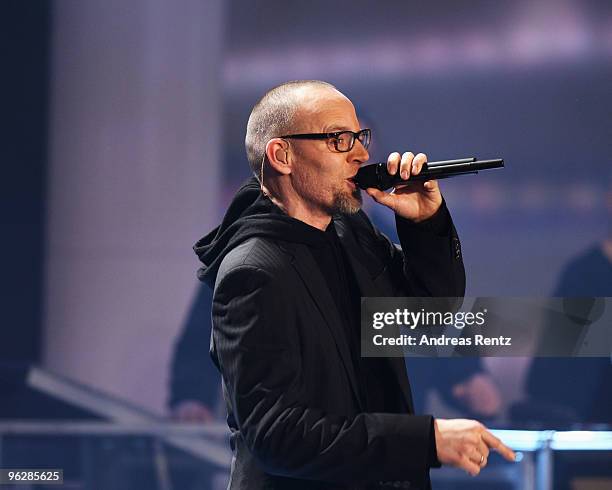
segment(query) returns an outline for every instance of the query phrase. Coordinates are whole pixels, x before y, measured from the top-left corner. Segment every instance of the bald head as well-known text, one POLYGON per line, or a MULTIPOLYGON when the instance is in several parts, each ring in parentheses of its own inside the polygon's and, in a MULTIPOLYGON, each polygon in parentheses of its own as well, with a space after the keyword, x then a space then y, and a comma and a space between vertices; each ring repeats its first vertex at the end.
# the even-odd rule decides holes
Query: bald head
POLYGON ((326 82, 315 80, 301 80, 287 82, 271 89, 255 104, 248 121, 245 142, 248 161, 255 176, 259 178, 263 156, 264 156, 267 142, 271 139, 286 134, 290 134, 299 125, 299 110, 304 101, 308 99, 308 94, 317 89, 338 91, 334 86, 326 82))

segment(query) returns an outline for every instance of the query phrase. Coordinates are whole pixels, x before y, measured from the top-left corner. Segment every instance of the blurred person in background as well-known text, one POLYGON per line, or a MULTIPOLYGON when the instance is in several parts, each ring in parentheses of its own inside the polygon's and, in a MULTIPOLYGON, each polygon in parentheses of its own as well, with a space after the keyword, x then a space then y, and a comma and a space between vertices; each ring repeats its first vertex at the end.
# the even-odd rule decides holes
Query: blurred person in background
MULTIPOLYGON (((514 418, 547 426, 551 424, 562 426, 570 426, 575 424, 612 423, 612 364, 610 358, 535 358, 532 363, 526 383, 527 400, 514 408, 514 418)), ((612 178, 605 197, 608 214, 607 237, 570 259, 563 269, 553 293, 553 297, 612 297, 612 178)), ((545 332, 554 335, 554 323, 549 325, 545 332)))
POLYGON ((428 409, 427 400, 428 396, 432 391, 437 392, 449 407, 467 417, 474 417, 484 421, 494 420, 499 416, 502 409, 502 396, 495 380, 483 365, 480 358, 423 358, 409 357, 406 362, 408 372, 410 376, 416 413, 423 413, 428 409))
POLYGON ((209 355, 210 344, 212 291, 207 285, 199 283, 186 320, 175 343, 171 364, 170 380, 168 405, 173 419, 184 422, 210 422, 217 418, 221 391, 221 378, 209 355))

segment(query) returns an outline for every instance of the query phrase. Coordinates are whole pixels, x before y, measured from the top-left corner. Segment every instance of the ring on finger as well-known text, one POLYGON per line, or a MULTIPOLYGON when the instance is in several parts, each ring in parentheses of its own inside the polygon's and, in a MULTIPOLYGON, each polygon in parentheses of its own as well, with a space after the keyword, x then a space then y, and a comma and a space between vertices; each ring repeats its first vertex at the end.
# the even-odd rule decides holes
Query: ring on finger
POLYGON ((485 460, 485 459, 484 455, 481 454, 480 456, 480 460, 479 464, 480 466, 484 466, 485 460))

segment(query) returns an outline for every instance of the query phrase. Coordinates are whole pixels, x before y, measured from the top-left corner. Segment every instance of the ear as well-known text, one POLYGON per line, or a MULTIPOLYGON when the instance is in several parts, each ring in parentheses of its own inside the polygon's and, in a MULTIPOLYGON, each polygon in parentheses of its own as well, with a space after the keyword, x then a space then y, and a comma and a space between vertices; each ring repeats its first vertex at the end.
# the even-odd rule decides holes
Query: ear
POLYGON ((266 155, 269 163, 272 168, 283 175, 287 175, 291 173, 291 163, 289 157, 289 147, 287 142, 281 138, 272 138, 266 145, 266 155))

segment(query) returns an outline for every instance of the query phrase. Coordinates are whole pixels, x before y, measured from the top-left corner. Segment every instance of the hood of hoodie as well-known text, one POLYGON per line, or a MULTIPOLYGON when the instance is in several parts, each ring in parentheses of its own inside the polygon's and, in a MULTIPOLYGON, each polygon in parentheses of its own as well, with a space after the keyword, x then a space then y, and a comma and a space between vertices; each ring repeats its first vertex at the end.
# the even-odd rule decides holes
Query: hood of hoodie
POLYGON ((242 186, 234 196, 220 225, 198 241, 193 248, 196 254, 203 265, 198 271, 198 278, 213 288, 219 267, 224 257, 234 248, 248 239, 255 237, 266 237, 287 242, 301 243, 315 246, 326 242, 325 233, 320 230, 290 216, 285 213, 261 192, 260 185, 255 177, 251 177, 242 186))

